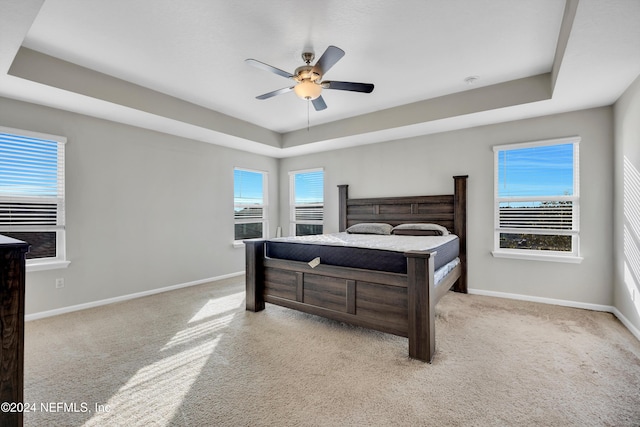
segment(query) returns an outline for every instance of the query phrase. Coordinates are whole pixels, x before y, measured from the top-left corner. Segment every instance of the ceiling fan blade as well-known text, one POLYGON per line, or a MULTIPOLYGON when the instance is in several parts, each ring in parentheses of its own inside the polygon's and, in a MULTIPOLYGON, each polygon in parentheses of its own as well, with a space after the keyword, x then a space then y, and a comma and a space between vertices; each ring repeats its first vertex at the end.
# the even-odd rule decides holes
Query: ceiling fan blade
POLYGON ((323 75, 345 55, 345 52, 341 49, 332 45, 327 48, 323 54, 314 66, 312 71, 323 75))
POLYGON ((323 96, 319 96, 319 97, 311 101, 316 111, 320 111, 326 109, 327 107, 326 103, 325 102, 322 97, 323 96))
POLYGON ((244 61, 248 64, 260 69, 277 74, 286 78, 291 78, 294 76, 290 73, 285 71, 269 65, 254 59, 247 59, 244 61))
POLYGON ((330 89, 339 90, 359 92, 367 93, 371 93, 374 88, 374 84, 364 83, 347 82, 337 81, 322 81, 322 87, 326 89, 330 89))
POLYGON ((294 86, 290 87, 280 89, 267 93, 258 96, 255 98, 262 100, 266 99, 282 94, 292 91, 294 88, 294 86))

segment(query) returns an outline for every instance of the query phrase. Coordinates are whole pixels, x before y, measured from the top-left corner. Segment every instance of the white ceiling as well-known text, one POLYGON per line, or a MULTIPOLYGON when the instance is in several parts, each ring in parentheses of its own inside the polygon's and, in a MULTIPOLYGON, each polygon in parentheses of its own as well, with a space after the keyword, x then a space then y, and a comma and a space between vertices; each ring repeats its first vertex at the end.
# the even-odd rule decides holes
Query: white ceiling
POLYGON ((640 0, 351 0, 281 0, 259 1, 195 0, 0 0, 0 96, 46 105, 240 149, 281 157, 599 106, 612 104, 640 73, 640 0), (254 96, 292 85, 289 79, 248 66, 243 60, 253 58, 289 72, 302 65, 301 52, 311 50, 319 57, 330 44, 342 48, 347 54, 326 74, 327 79, 376 84, 372 94, 325 90, 322 95, 329 108, 318 112, 291 92, 266 100, 257 100, 254 96), (471 75, 479 78, 472 86, 464 81, 471 75))

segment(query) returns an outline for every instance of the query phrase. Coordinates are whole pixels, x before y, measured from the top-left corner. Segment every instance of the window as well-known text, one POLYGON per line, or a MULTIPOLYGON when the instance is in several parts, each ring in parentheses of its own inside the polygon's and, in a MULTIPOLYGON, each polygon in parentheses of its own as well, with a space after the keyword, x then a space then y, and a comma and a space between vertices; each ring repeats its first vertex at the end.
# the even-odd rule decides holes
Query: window
POLYGON ((234 241, 240 241, 246 239, 266 237, 267 227, 267 176, 266 172, 253 171, 235 168, 234 171, 234 223, 235 221, 234 241))
POLYGON ((65 252, 65 187, 64 180, 65 148, 66 138, 0 127, 0 233, 29 243, 32 247, 27 255, 27 267, 29 271, 41 269, 66 267, 65 252))
POLYGON ((494 256, 500 256, 558 261, 579 262, 579 179, 579 163, 578 150, 580 137, 500 146, 494 147, 495 163, 495 229, 494 256))
POLYGON ((323 213, 324 191, 324 173, 322 169, 290 172, 290 207, 291 235, 299 236, 321 234, 323 233, 323 213))

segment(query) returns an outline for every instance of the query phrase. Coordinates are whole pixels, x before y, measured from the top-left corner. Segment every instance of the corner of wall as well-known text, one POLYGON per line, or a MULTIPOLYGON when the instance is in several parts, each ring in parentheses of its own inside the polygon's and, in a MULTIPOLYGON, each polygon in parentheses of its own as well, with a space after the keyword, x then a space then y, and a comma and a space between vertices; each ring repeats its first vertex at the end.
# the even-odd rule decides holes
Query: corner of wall
POLYGON ((613 226, 614 240, 614 306, 621 314, 636 330, 640 330, 640 221, 637 217, 637 212, 640 212, 640 120, 640 77, 639 75, 613 106, 614 121, 614 222, 613 226))

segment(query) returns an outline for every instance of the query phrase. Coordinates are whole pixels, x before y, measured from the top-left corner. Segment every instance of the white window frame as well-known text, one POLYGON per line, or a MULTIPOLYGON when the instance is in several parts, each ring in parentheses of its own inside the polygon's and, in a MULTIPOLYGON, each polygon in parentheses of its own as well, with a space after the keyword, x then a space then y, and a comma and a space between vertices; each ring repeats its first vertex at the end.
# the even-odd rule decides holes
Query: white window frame
POLYGON ((298 224, 305 225, 320 225, 324 228, 324 168, 315 168, 311 169, 299 170, 289 172, 289 182, 290 228, 290 236, 296 236, 297 226, 298 224), (295 195, 295 179, 297 175, 309 173, 313 173, 316 172, 323 172, 323 199, 322 203, 308 204, 296 204, 295 195), (302 221, 296 220, 296 208, 303 206, 306 207, 317 207, 322 208, 322 220, 312 220, 302 221))
POLYGON ((572 263, 580 263, 583 259, 580 255, 580 225, 579 154, 579 145, 581 138, 577 136, 562 138, 494 146, 494 249, 492 253, 494 257, 572 263), (499 197, 498 169, 500 152, 518 149, 557 145, 573 144, 573 188, 574 194, 565 196, 508 197, 499 197), (539 201, 560 202, 569 200, 572 204, 572 226, 571 230, 555 229, 500 228, 500 203, 509 202, 537 202, 539 201), (550 235, 570 235, 572 240, 572 251, 559 251, 524 249, 500 248, 500 233, 520 233, 550 235))
POLYGON ((26 259, 26 272, 65 268, 71 263, 66 258, 66 227, 65 212, 66 208, 65 183, 65 146, 67 141, 66 137, 0 126, 0 132, 20 136, 56 142, 58 147, 57 166, 57 196, 53 197, 39 196, 29 197, 18 195, 3 196, 0 191, 0 200, 12 201, 18 198, 25 201, 38 203, 51 202, 56 204, 56 225, 13 225, 0 228, 0 235, 4 232, 56 232, 56 257, 26 259))
POLYGON ((262 208, 262 218, 260 219, 253 218, 245 219, 236 219, 234 215, 234 228, 233 235, 234 239, 233 244, 236 247, 244 247, 243 240, 235 240, 235 224, 262 223, 262 238, 268 238, 268 172, 259 170, 256 170, 239 167, 234 167, 234 189, 235 187, 235 170, 253 173, 261 174, 263 178, 262 181, 262 194, 263 204, 261 205, 236 203, 235 198, 235 189, 234 192, 234 212, 236 208, 252 207, 253 208, 257 207, 262 208))

